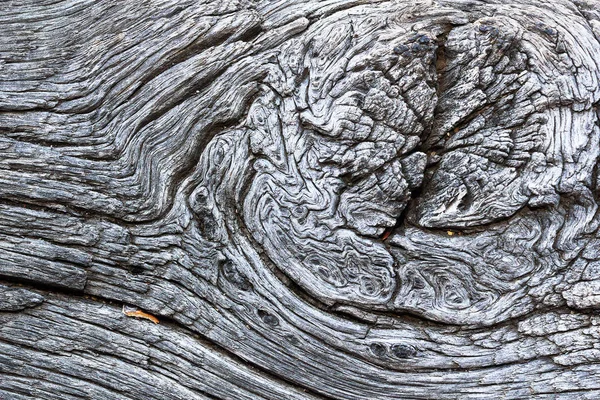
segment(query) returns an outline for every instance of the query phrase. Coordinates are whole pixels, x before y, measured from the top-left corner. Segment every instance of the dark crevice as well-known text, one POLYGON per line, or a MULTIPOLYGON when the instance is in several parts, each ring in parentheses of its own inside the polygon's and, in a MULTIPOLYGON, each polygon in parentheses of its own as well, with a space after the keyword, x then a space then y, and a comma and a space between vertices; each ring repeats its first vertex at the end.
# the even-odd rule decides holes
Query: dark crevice
POLYGON ((41 282, 36 280, 23 277, 17 277, 5 275, 0 271, 0 285, 5 285, 9 287, 15 287, 40 291, 63 294, 68 296, 81 297, 85 295, 85 289, 76 289, 54 284, 49 282, 41 282))
POLYGON ((436 104, 433 111, 433 115, 430 123, 426 125, 421 139, 422 149, 423 152, 428 153, 434 150, 432 144, 430 142, 430 138, 436 129, 437 116, 440 114, 440 100, 448 86, 446 71, 449 63, 446 45, 449 35, 453 28, 453 25, 447 25, 441 34, 436 37, 436 49, 434 55, 434 65, 431 67, 435 69, 435 76, 436 104))
POLYGON ((435 54, 435 66, 437 79, 436 80, 436 92, 438 99, 440 98, 446 88, 448 84, 446 81, 446 71, 448 64, 448 57, 446 49, 446 44, 448 40, 448 37, 453 27, 451 26, 447 26, 442 34, 436 38, 437 44, 437 48, 435 54))
POLYGON ((63 287, 57 287, 53 285, 37 281, 33 281, 21 278, 10 277, 4 276, 0 276, 0 283, 10 287, 17 287, 33 291, 43 295, 48 292, 52 295, 60 295, 83 299, 81 298, 89 299, 92 297, 98 298, 98 301, 103 303, 116 305, 120 303, 97 295, 90 296, 85 294, 85 290, 76 290, 63 287))
MULTIPOLYGON (((440 111, 439 109, 440 99, 448 85, 446 74, 446 69, 448 65, 448 57, 446 49, 446 44, 448 37, 454 26, 452 25, 447 25, 443 27, 443 32, 436 37, 436 48, 434 56, 435 79, 436 100, 437 102, 433 110, 433 114, 430 123, 426 124, 418 146, 412 152, 421 152, 427 155, 427 164, 423 174, 422 182, 418 187, 411 189, 410 198, 404 209, 398 217, 395 226, 391 229, 390 233, 392 233, 403 226, 405 222, 410 223, 416 207, 435 170, 437 169, 437 162, 432 162, 432 154, 441 152, 444 148, 439 144, 436 146, 429 143, 431 136, 435 130, 437 117, 440 111)), ((386 240, 391 234, 386 233, 386 240)))

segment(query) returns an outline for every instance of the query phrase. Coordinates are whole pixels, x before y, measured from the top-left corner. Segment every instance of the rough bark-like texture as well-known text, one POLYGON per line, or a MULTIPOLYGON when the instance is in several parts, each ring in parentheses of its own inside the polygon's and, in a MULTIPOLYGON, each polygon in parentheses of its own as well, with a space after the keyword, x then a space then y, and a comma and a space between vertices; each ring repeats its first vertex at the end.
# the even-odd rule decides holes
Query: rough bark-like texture
POLYGON ((600 399, 600 242, 599 227, 600 83, 600 2, 596 0, 382 0, 27 0, 0 3, 0 399, 600 399))

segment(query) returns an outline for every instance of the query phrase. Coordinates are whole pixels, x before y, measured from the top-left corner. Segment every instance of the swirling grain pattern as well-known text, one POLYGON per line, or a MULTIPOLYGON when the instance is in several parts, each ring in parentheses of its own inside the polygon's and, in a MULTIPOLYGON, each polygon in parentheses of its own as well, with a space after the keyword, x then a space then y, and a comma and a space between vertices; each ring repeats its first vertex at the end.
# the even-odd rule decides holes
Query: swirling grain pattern
POLYGON ((596 399, 600 397, 600 259, 598 166, 600 153, 600 2, 596 0, 221 0, 150 0, 146 1, 28 0, 0 3, 0 399, 596 399))

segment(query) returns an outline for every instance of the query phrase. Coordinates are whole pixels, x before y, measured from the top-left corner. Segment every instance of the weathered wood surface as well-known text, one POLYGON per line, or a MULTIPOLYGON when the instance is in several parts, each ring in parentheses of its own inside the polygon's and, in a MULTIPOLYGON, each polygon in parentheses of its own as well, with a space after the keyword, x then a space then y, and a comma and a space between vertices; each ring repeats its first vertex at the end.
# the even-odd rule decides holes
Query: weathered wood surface
POLYGON ((0 399, 599 399, 600 393, 600 262, 598 167, 600 132, 600 2, 596 0, 421 1, 312 0, 25 0, 0 2, 0 399))

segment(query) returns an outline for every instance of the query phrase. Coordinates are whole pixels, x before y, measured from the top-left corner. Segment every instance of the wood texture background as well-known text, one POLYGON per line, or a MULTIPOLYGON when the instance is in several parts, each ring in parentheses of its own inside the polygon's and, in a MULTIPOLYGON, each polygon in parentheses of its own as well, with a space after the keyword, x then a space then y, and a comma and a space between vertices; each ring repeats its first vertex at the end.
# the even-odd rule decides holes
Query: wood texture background
POLYGON ((598 159, 600 152, 600 2, 596 0, 419 1, 327 0, 27 0, 0 2, 0 399, 600 399, 600 236, 598 159))

